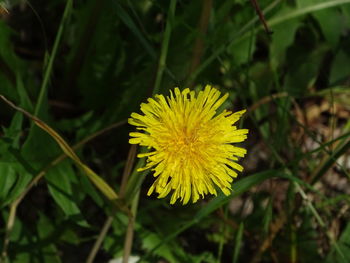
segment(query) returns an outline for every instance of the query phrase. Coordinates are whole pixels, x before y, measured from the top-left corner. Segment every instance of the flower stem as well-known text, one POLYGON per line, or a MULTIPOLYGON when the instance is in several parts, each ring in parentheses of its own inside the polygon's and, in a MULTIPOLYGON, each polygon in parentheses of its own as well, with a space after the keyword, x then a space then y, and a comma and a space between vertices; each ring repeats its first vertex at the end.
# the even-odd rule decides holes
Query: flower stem
POLYGON ((166 61, 167 57, 170 38, 171 33, 173 25, 176 6, 176 0, 171 0, 170 3, 168 12, 168 16, 165 30, 163 38, 161 51, 159 61, 153 92, 153 95, 158 93, 159 92, 163 74, 164 70, 166 67, 166 61))

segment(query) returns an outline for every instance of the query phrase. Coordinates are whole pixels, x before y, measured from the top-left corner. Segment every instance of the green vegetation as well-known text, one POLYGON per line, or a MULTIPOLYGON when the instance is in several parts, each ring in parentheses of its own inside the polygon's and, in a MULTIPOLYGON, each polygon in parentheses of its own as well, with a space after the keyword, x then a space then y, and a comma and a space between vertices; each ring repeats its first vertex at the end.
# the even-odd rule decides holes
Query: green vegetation
POLYGON ((221 1, 203 0, 184 1, 131 0, 86 0, 14 1, 0 0, 0 171, 0 262, 107 262, 112 259, 138 258, 138 262, 212 263, 225 262, 301 262, 350 263, 350 0, 260 0, 259 5, 273 34, 267 34, 250 0, 234 0, 221 1), (147 192, 154 179, 148 171, 136 172, 137 167, 142 167, 144 160, 135 157, 142 149, 130 145, 128 133, 135 129, 126 123, 131 112, 139 112, 139 104, 154 94, 167 94, 172 87, 202 89, 208 83, 231 95, 224 106, 232 110, 248 109, 240 126, 249 129, 249 139, 242 145, 249 152, 241 162, 246 169, 233 183, 231 197, 220 194, 186 206, 169 204, 169 198, 148 197, 147 192))

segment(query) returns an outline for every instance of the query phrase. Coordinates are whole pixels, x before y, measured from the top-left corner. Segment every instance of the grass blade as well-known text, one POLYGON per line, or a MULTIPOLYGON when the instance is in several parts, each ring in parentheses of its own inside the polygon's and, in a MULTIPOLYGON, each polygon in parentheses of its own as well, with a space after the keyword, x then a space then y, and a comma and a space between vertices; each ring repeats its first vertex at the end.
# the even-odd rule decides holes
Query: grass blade
POLYGON ((234 248, 233 259, 232 263, 237 263, 242 241, 244 227, 244 223, 242 222, 241 222, 238 229, 235 240, 234 248))
POLYGON ((68 157, 72 159, 77 166, 84 171, 86 175, 92 182, 102 193, 106 198, 123 211, 129 214, 129 210, 125 207, 120 205, 118 201, 118 196, 112 188, 99 176, 92 170, 82 162, 65 140, 54 130, 44 122, 21 108, 16 106, 2 95, 0 95, 0 98, 13 108, 22 113, 27 117, 31 119, 35 124, 50 135, 58 144, 62 150, 68 157))

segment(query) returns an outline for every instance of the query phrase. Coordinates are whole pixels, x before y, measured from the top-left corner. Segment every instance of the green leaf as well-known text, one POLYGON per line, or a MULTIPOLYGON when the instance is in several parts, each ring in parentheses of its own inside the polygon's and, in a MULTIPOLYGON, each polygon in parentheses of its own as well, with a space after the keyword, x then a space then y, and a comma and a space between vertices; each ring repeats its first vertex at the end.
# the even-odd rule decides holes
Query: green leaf
POLYGON ((327 256, 326 261, 326 263, 343 263, 350 262, 350 223, 347 223, 347 224, 340 237, 340 238, 337 243, 339 247, 340 252, 339 250, 338 252, 334 245, 330 252, 327 256))
POLYGON ((61 261, 59 257, 59 252, 54 244, 51 243, 52 236, 51 238, 52 233, 54 233, 55 229, 55 225, 52 225, 52 221, 43 214, 39 213, 40 216, 39 219, 37 226, 38 237, 40 238, 40 246, 37 248, 40 248, 40 257, 42 261, 43 262, 58 263, 62 262, 61 261))
POLYGON ((280 65, 285 62, 285 54, 286 50, 294 41, 295 34, 300 24, 299 19, 292 19, 282 23, 278 24, 271 27, 272 31, 274 32, 272 36, 272 41, 270 45, 270 55, 271 65, 274 70, 280 65))
POLYGON ((4 162, 0 162, 0 206, 4 206, 2 205, 6 203, 7 196, 11 189, 14 185, 17 179, 16 171, 15 171, 14 167, 14 163, 4 162))
MULTIPOLYGON (((32 262, 33 256, 34 253, 29 253, 29 251, 21 250, 17 250, 16 248, 21 246, 25 247, 30 246, 30 244, 35 242, 36 238, 36 236, 28 232, 28 230, 23 222, 17 217, 16 217, 14 221, 14 223, 12 231, 10 237, 10 241, 14 246, 15 250, 13 252, 9 251, 8 250, 9 254, 8 256, 9 262, 14 263, 23 263, 32 262)), ((4 219, 9 217, 7 211, 3 210, 3 211, 2 215, 4 219)))
POLYGON ((97 191, 90 181, 86 176, 83 175, 79 177, 80 181, 80 186, 81 186, 83 191, 89 195, 99 207, 103 207, 104 203, 105 204, 104 200, 101 196, 97 191))
POLYGON ((328 50, 327 46, 319 46, 319 48, 311 52, 304 49, 302 51, 302 47, 298 47, 297 49, 290 50, 287 58, 294 62, 289 64, 290 70, 285 81, 285 89, 290 95, 295 96, 300 96, 304 94, 310 86, 314 84, 318 75, 321 62, 323 58, 328 50))
POLYGON ((0 147, 0 154, 1 158, 0 167, 0 206, 2 207, 8 204, 15 198, 20 195, 32 177, 33 169, 24 159, 19 152, 18 148, 20 147, 20 139, 22 131, 23 115, 17 111, 13 117, 10 125, 8 128, 4 128, 4 137, 1 138, 3 142, 1 142, 0 147))
MULTIPOLYGON (((148 231, 143 231, 142 236, 141 234, 142 245, 143 249, 147 250, 151 250, 154 246, 162 242, 163 238, 158 235, 155 233, 148 231)), ((174 247, 170 244, 166 244, 154 252, 155 255, 162 257, 168 261, 172 263, 173 262, 178 262, 175 256, 173 251, 174 247)))
MULTIPOLYGON (((8 128, 4 128, 4 137, 10 139, 11 141, 11 146, 17 149, 19 148, 19 141, 21 134, 22 130, 23 116, 21 113, 17 112, 16 112, 14 116, 12 118, 10 126, 8 128)), ((6 151, 8 147, 6 145, 6 150, 0 148, 0 154, 6 154, 6 151)), ((3 146, 5 145, 0 145, 3 146)))
POLYGON ((136 25, 135 23, 129 15, 121 5, 117 3, 114 4, 115 8, 117 9, 117 13, 119 17, 137 38, 145 50, 153 59, 156 58, 156 53, 155 51, 146 38, 139 29, 136 25))
POLYGON ((342 29, 343 19, 338 9, 334 8, 329 8, 331 9, 327 9, 319 11, 313 13, 313 15, 317 20, 327 41, 330 43, 334 50, 337 48, 339 40, 341 36, 343 28, 342 29))
POLYGON ((232 56, 234 65, 239 66, 245 63, 247 63, 250 58, 250 55, 254 53, 256 47, 255 44, 256 37, 257 36, 253 35, 252 36, 242 40, 242 41, 234 43, 228 47, 228 51, 232 56))
POLYGON ((23 166, 19 165, 18 166, 14 165, 14 167, 18 176, 17 175, 16 181, 10 192, 9 192, 7 197, 5 201, 2 205, 6 205, 10 203, 16 199, 22 193, 29 183, 33 176, 32 174, 27 172, 27 171, 23 166))
POLYGON ((347 78, 348 78, 350 73, 349 72, 350 58, 348 54, 341 50, 340 50, 335 57, 333 62, 332 65, 330 75, 330 83, 332 84, 341 82, 345 82, 347 78))
POLYGON ((12 147, 13 148, 19 148, 19 141, 21 130, 23 118, 22 114, 16 113, 12 119, 10 127, 4 129, 4 137, 10 142, 1 144, 0 151, 0 156, 2 157, 2 161, 0 163, 0 205, 3 205, 10 190, 16 182, 17 176, 15 167, 19 167, 18 166, 8 149, 12 147))
POLYGON ((169 235, 151 249, 144 257, 145 259, 155 251, 174 238, 181 233, 195 224, 226 203, 233 198, 242 194, 247 191, 255 185, 261 183, 266 180, 275 177, 282 176, 281 172, 277 170, 266 170, 268 171, 261 172, 244 178, 234 183, 233 188, 232 195, 228 196, 221 194, 213 199, 206 205, 201 208, 193 217, 189 222, 180 227, 170 235, 169 235))
POLYGON ((48 188, 51 195, 57 204, 61 207, 65 214, 73 219, 80 225, 84 227, 88 227, 88 224, 83 217, 77 203, 76 197, 74 195, 74 186, 73 182, 76 180, 74 172, 69 161, 66 160, 50 169, 45 176, 45 178, 48 184, 48 188))

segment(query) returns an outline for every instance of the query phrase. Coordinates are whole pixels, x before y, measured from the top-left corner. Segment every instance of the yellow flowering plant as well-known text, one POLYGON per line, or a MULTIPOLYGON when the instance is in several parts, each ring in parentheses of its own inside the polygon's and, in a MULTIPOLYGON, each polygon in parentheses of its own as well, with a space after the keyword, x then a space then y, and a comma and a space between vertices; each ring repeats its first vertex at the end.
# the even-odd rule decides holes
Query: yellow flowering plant
POLYGON ((141 110, 143 114, 132 113, 128 121, 131 125, 136 126, 137 132, 131 132, 129 143, 148 147, 149 152, 137 154, 139 158, 147 157, 146 166, 137 170, 140 171, 152 169, 156 178, 148 192, 148 196, 154 192, 158 193, 158 198, 162 198, 172 192, 170 203, 174 204, 179 198, 182 204, 187 204, 191 198, 193 203, 197 202, 199 198, 208 194, 217 195, 217 188, 220 188, 225 195, 229 195, 231 191, 231 183, 237 175, 236 171, 242 171, 243 167, 237 163, 238 157, 244 157, 246 150, 232 144, 242 142, 247 138, 248 129, 239 129, 234 125, 246 111, 239 111, 234 113, 228 110, 218 113, 218 109, 228 97, 228 93, 222 96, 219 90, 207 85, 203 91, 195 92, 187 88, 182 91, 178 88, 170 92, 170 96, 157 95, 153 98, 149 98, 147 103, 141 103, 141 110))

